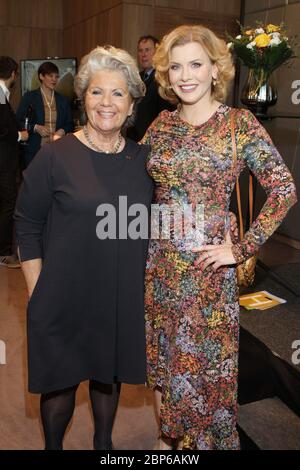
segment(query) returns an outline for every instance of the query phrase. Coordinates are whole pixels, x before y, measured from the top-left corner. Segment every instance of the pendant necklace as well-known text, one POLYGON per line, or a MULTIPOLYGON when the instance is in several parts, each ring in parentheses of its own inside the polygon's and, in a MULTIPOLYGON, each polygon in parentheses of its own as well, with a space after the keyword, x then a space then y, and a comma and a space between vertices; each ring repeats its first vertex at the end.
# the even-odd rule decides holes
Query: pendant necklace
POLYGON ((119 133, 118 139, 115 145, 114 144, 114 148, 112 151, 106 150, 104 150, 99 147, 93 142, 89 134, 88 130, 86 126, 83 127, 83 132, 86 139, 90 146, 98 152, 104 153, 107 154, 117 154, 118 150, 119 151, 122 141, 122 135, 123 134, 119 133))
POLYGON ((52 110, 51 108, 53 100, 54 95, 54 91, 52 91, 52 93, 50 103, 48 100, 44 91, 41 86, 41 88, 40 88, 43 95, 45 101, 49 109, 49 125, 50 135, 52 135, 52 110))

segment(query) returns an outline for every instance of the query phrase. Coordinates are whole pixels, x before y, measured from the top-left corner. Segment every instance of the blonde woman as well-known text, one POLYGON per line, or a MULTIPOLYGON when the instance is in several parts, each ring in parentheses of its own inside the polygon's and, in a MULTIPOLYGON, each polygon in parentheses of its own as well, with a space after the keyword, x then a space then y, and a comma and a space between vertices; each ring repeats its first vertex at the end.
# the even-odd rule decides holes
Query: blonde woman
POLYGON ((148 383, 156 392, 160 422, 160 436, 157 448, 168 449, 175 445, 185 448, 203 450, 239 449, 239 440, 236 427, 239 318, 239 308, 235 266, 255 253, 279 225, 296 199, 295 186, 289 171, 265 130, 250 112, 244 109, 234 110, 224 104, 229 86, 234 74, 231 56, 224 41, 207 28, 195 25, 178 27, 165 36, 154 57, 154 66, 162 97, 180 105, 175 112, 163 111, 148 130, 143 142, 151 144, 152 149, 147 170, 156 182, 155 199, 156 204, 189 204, 194 208, 201 204, 204 210, 204 241, 192 249, 184 247, 181 240, 151 240, 146 277, 146 326, 148 373, 148 383), (227 234, 230 197, 238 174, 247 166, 253 172, 267 193, 266 203, 241 242, 232 243, 227 234), (237 165, 233 163, 233 141, 231 131, 231 118, 234 126, 234 140, 237 146, 237 165))

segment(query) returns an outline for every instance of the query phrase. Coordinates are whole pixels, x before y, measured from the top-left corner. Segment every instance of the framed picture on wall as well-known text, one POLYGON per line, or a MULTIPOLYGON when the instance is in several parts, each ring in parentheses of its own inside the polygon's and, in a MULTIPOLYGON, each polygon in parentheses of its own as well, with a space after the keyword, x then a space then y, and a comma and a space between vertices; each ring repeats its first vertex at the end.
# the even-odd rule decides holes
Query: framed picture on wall
POLYGON ((23 96, 25 92, 34 90, 40 87, 40 83, 37 72, 40 65, 44 62, 49 61, 54 63, 59 68, 59 80, 56 87, 56 91, 67 97, 72 102, 74 98, 74 79, 77 69, 77 63, 76 58, 52 58, 48 57, 43 59, 31 59, 21 60, 21 65, 20 69, 21 73, 21 92, 23 96))

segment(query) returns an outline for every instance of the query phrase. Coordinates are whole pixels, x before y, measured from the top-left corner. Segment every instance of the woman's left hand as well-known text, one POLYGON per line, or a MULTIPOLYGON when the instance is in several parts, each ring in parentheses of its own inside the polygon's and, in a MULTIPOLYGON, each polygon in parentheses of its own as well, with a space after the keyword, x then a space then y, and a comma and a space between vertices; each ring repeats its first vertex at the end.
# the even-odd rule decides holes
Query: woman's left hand
POLYGON ((65 135, 65 131, 62 129, 57 130, 55 133, 54 133, 52 137, 52 141, 55 141, 59 139, 65 135))
POLYGON ((198 258, 194 263, 196 266, 203 262, 203 269, 206 269, 209 265, 213 265, 212 267, 215 272, 220 266, 236 264, 232 251, 232 243, 229 232, 226 235, 224 244, 216 245, 207 245, 197 248, 193 248, 192 252, 202 252, 198 258))

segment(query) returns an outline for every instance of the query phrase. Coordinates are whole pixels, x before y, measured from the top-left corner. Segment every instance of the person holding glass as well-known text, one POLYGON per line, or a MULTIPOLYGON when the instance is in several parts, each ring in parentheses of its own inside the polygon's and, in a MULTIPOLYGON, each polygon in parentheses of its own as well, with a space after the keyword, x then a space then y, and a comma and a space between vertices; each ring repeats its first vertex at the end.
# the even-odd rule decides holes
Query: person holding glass
POLYGON ((25 128, 25 124, 28 126, 29 138, 27 145, 23 146, 24 166, 27 167, 41 147, 45 144, 58 139, 68 133, 73 131, 73 122, 70 105, 67 99, 55 90, 59 77, 59 72, 58 67, 53 63, 48 61, 41 64, 38 69, 38 76, 41 86, 36 90, 25 93, 21 100, 20 104, 17 111, 17 118, 21 128, 25 128))

